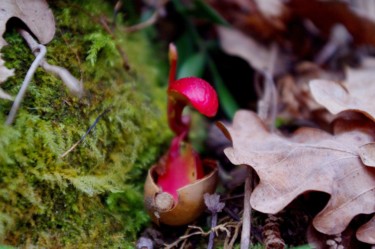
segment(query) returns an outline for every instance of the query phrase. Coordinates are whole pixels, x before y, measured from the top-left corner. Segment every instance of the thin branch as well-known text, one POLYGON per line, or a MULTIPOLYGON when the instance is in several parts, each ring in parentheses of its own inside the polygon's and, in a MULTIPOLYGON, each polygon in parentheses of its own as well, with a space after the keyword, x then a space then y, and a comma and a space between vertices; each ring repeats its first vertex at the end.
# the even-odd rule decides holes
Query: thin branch
POLYGON ((156 10, 150 17, 150 18, 145 21, 134 25, 126 28, 125 31, 131 33, 131 32, 135 32, 146 28, 155 24, 158 19, 159 15, 158 10, 156 10))
POLYGON ((240 229, 242 225, 242 222, 238 222, 236 226, 235 224, 235 228, 234 233, 231 239, 230 238, 230 242, 229 240, 229 236, 226 237, 224 244, 224 249, 232 249, 234 246, 234 244, 238 236, 240 229), (228 244, 228 240, 229 242, 228 244))
POLYGON ((134 25, 126 28, 125 31, 131 33, 131 32, 135 32, 143 29, 153 25, 154 24, 155 24, 159 17, 160 16, 161 8, 165 6, 165 4, 170 0, 160 0, 155 7, 155 10, 153 14, 145 21, 134 25))
MULTIPOLYGON (((77 95, 75 96, 81 97, 83 94, 83 86, 81 82, 77 79, 66 69, 62 67, 54 65, 50 65, 44 58, 39 63, 42 68, 49 73, 50 73, 60 78, 68 88, 72 94, 77 95)), ((32 51, 35 51, 35 48, 39 45, 37 41, 26 31, 22 29, 17 30, 24 39, 32 51)))
POLYGON ((109 108, 105 110, 95 119, 94 123, 89 127, 89 128, 86 132, 80 139, 79 141, 78 141, 65 152, 61 155, 59 156, 62 158, 64 157, 76 148, 85 138, 96 125, 102 117, 103 115, 107 113, 110 109, 109 108))
POLYGON ((273 44, 271 48, 271 54, 267 69, 262 72, 264 78, 263 87, 263 95, 258 102, 258 114, 261 119, 266 122, 271 130, 274 130, 275 121, 277 113, 277 104, 278 100, 276 87, 273 78, 274 73, 274 69, 276 62, 278 52, 278 48, 276 44, 273 44))
POLYGON ((225 222, 227 223, 217 225, 206 232, 200 227, 196 226, 188 226, 188 228, 186 231, 185 235, 181 236, 177 240, 170 244, 164 244, 164 249, 169 249, 173 248, 182 242, 193 236, 199 235, 205 237, 209 236, 210 235, 212 231, 216 234, 220 231, 224 232, 226 233, 226 237, 230 237, 231 233, 228 228, 235 228, 237 227, 239 222, 225 222), (196 229, 198 231, 190 233, 189 233, 192 229, 196 229))
MULTIPOLYGON (((123 49, 120 45, 116 43, 116 45, 115 43, 116 48, 120 54, 123 62, 123 68, 127 71, 129 71, 131 68, 129 62, 128 56, 127 55, 123 49)), ((116 37, 115 35, 109 26, 106 19, 104 17, 100 17, 99 21, 100 23, 109 35, 110 35, 112 39, 115 39, 116 37)))
POLYGON ((11 125, 14 121, 16 114, 21 103, 28 86, 33 76, 41 61, 43 60, 46 53, 46 47, 43 45, 37 45, 33 51, 33 53, 37 53, 37 55, 35 59, 29 69, 22 84, 21 88, 18 93, 13 104, 9 114, 7 118, 6 123, 7 125, 11 125))
POLYGON ((251 214, 252 212, 250 204, 250 198, 252 190, 251 188, 252 174, 252 169, 248 168, 247 172, 248 176, 246 179, 245 184, 244 208, 243 217, 242 222, 243 222, 242 226, 241 241, 241 249, 248 249, 251 243, 250 236, 251 238, 251 214))

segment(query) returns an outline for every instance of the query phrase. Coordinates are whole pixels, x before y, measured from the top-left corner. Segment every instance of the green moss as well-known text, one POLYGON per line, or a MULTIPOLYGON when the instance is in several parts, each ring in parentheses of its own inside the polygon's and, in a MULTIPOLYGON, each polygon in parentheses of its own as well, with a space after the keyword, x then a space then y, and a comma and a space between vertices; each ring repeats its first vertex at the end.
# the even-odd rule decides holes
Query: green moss
MULTIPOLYGON (((0 204, 0 244, 24 247, 36 246, 44 248, 131 248, 141 227, 149 220, 142 203, 142 187, 146 170, 161 154, 170 136, 165 119, 165 82, 166 76, 160 62, 144 34, 140 33, 128 35, 120 30, 121 22, 111 35, 99 23, 105 14, 110 21, 112 11, 110 6, 98 0, 80 1, 51 1, 57 24, 57 31, 54 39, 48 46, 47 59, 49 63, 65 67, 84 83, 85 95, 82 99, 73 98, 60 80, 39 68, 34 76, 13 126, 3 125, 12 103, 0 99, 0 204), (97 124, 79 145, 64 157, 60 156, 80 139, 98 118, 97 124), (130 71, 124 69, 125 59, 130 64, 130 71)), ((3 48, 2 54, 8 68, 15 68, 16 75, 2 84, 2 88, 13 95, 17 94, 28 68, 35 58, 17 33, 9 30, 4 37, 10 45, 3 48)))

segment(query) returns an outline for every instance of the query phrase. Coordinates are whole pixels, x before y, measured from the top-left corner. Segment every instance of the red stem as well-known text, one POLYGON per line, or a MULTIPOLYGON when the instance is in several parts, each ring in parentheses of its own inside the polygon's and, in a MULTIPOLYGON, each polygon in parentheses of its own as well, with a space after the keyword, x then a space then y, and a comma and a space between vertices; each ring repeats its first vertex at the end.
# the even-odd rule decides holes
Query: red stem
POLYGON ((187 116, 183 116, 182 114, 183 110, 186 105, 184 101, 180 101, 173 96, 169 95, 168 98, 168 121, 170 129, 174 132, 177 136, 184 132, 188 132, 190 125, 190 118, 187 116))
POLYGON ((172 83, 176 80, 176 75, 177 61, 178 57, 177 50, 174 44, 172 43, 170 43, 169 46, 169 61, 170 65, 169 78, 169 87, 170 87, 172 83))

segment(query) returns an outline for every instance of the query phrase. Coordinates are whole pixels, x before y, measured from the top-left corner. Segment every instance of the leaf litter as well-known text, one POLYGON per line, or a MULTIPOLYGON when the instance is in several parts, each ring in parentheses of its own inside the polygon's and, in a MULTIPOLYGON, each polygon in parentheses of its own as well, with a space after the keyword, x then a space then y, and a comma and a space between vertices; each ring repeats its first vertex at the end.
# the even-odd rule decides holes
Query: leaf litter
MULTIPOLYGON (((212 1, 212 6, 230 21, 233 27, 229 28, 217 27, 218 34, 223 50, 232 55, 242 58, 257 72, 264 71, 271 53, 269 47, 275 40, 281 51, 278 58, 277 69, 273 74, 278 88, 278 104, 277 117, 282 118, 286 127, 292 122, 300 128, 293 132, 289 130, 272 130, 264 118, 250 111, 241 110, 237 112, 231 125, 218 124, 233 144, 224 151, 233 164, 250 166, 255 170, 259 178, 259 183, 251 194, 251 207, 263 213, 278 214, 299 197, 311 192, 323 192, 329 194, 329 200, 314 218, 312 223, 315 229, 321 233, 309 237, 313 245, 314 239, 324 239, 322 234, 333 236, 331 241, 341 240, 341 233, 369 244, 374 244, 374 218, 369 218, 375 214, 375 173, 374 169, 375 157, 374 129, 375 113, 373 106, 375 79, 373 59, 362 45, 373 46, 375 25, 371 16, 371 5, 355 1, 350 5, 342 2, 316 1, 277 1, 252 2, 240 1, 212 1), (367 222, 352 232, 349 226, 360 215, 367 215, 367 222), (301 26, 296 25, 292 32, 289 26, 297 20, 303 21, 301 26), (275 8, 269 14, 267 5, 275 8), (310 60, 296 60, 296 56, 300 58, 310 58, 310 60), (338 62, 345 66, 337 68, 338 62), (234 14, 241 9, 241 14, 234 14)), ((351 247, 347 239, 337 244, 351 247)))

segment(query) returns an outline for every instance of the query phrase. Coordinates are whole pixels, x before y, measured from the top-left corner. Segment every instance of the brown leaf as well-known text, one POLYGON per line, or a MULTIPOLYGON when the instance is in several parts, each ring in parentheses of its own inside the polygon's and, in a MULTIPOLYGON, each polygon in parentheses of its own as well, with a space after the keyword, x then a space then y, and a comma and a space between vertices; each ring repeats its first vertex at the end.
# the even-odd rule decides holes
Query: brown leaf
POLYGON ((375 29, 375 23, 366 18, 359 15, 352 10, 349 5, 341 1, 331 1, 309 0, 292 0, 287 3, 288 8, 292 11, 293 15, 308 19, 319 29, 321 33, 328 37, 333 26, 339 23, 345 27, 353 37, 355 43, 360 44, 375 44, 375 37, 374 33, 375 29))
POLYGON ((283 2, 279 0, 208 0, 208 3, 220 13, 232 26, 248 35, 255 37, 260 40, 264 41, 268 41, 277 39, 281 32, 285 32, 286 28, 284 21, 282 21, 285 9, 283 2))
POLYGON ((330 194, 331 198, 324 209, 315 217, 313 224, 319 231, 328 234, 336 234, 342 232, 347 226, 354 216, 361 213, 368 214, 375 212, 375 168, 367 167, 361 162, 358 151, 360 146, 374 141, 374 124, 367 119, 367 122, 362 120, 349 122, 338 120, 335 124, 335 136, 317 129, 309 128, 301 128, 288 138, 269 132, 264 124, 255 113, 248 111, 240 111, 236 113, 232 126, 222 127, 223 131, 231 140, 233 144, 231 148, 226 148, 225 153, 232 163, 238 165, 248 165, 254 168, 260 179, 259 185, 255 188, 250 201, 253 208, 264 213, 276 213, 280 211, 299 195, 309 191, 320 191, 330 194))
POLYGON ((238 30, 231 28, 222 27, 218 27, 217 29, 219 36, 220 42, 222 47, 225 52, 231 55, 237 56, 241 58, 247 62, 256 70, 261 72, 268 71, 271 66, 274 70, 274 74, 280 74, 281 72, 285 72, 287 64, 286 62, 287 60, 284 54, 278 54, 275 65, 271 65, 273 55, 270 49, 263 45, 262 45, 254 39, 238 30))
POLYGON ((358 69, 357 70, 351 69, 347 70, 347 77, 345 83, 341 84, 332 81, 324 80, 312 80, 310 83, 311 92, 316 101, 328 109, 331 113, 336 114, 346 111, 353 111, 362 113, 374 121, 375 121, 375 106, 372 104, 375 97, 375 83, 374 85, 375 78, 374 67, 370 68, 358 69))
POLYGON ((359 240, 369 244, 375 244, 375 215, 370 221, 360 227, 357 231, 356 235, 359 240))
POLYGON ((302 62, 295 66, 294 74, 287 74, 278 79, 277 85, 279 89, 280 109, 278 116, 288 120, 298 119, 305 120, 310 120, 320 124, 322 126, 327 126, 326 124, 331 122, 333 116, 314 100, 311 94, 308 83, 312 80, 315 79, 337 80, 342 79, 342 75, 337 73, 324 70, 314 63, 308 62, 302 62))
POLYGON ((23 21, 38 39, 40 43, 45 44, 52 40, 55 32, 55 24, 54 17, 45 0, 1 0, 0 21, 0 48, 5 45, 6 45, 6 41, 2 37, 6 29, 6 24, 9 19, 13 17, 17 17, 23 21))

